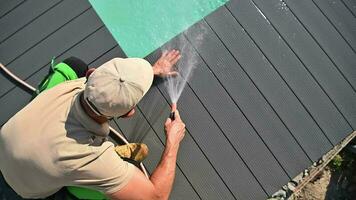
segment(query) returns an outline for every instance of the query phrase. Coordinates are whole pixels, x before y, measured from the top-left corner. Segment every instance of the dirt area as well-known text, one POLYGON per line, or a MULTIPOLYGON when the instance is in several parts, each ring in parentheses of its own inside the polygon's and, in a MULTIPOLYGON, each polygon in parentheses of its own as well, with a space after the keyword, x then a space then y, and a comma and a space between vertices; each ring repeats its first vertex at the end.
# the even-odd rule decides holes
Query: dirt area
POLYGON ((298 193, 294 199, 296 200, 309 199, 317 199, 324 200, 326 195, 327 189, 330 182, 331 177, 331 173, 330 170, 325 170, 320 174, 318 179, 311 182, 304 187, 301 192, 298 193))
POLYGON ((330 164, 299 192, 289 199, 294 200, 356 200, 356 155, 343 150, 339 155, 338 159, 332 160, 330 164))

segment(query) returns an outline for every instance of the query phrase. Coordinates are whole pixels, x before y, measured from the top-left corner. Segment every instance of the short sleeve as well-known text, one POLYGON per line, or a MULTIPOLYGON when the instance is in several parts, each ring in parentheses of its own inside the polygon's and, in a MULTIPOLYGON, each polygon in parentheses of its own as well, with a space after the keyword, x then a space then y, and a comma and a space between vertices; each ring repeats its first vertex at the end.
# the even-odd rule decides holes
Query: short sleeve
POLYGON ((130 163, 123 160, 118 156, 114 150, 114 146, 111 146, 95 159, 87 164, 74 171, 73 172, 70 178, 72 183, 74 183, 70 185, 86 187, 93 189, 98 190, 107 194, 110 194, 115 192, 126 186, 132 177, 135 171, 135 166, 130 163))

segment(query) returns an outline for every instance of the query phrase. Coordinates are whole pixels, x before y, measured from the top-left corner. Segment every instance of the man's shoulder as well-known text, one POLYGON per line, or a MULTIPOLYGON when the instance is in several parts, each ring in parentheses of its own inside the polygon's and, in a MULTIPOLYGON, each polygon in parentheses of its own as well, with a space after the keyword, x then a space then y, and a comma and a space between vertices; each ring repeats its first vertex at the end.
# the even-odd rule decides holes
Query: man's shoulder
POLYGON ((84 89, 86 81, 86 78, 84 77, 82 78, 81 78, 73 80, 69 80, 59 84, 48 91, 55 90, 67 90, 73 88, 79 88, 84 89))

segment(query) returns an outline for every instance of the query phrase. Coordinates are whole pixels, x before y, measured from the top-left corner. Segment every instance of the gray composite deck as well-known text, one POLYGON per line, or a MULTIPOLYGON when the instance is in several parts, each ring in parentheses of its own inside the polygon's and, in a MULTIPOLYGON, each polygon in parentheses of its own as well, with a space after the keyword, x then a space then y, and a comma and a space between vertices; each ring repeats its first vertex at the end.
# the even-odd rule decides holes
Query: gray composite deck
MULTIPOLYGON (((179 109, 187 127, 187 133, 182 143, 177 162, 176 179, 171 199, 265 199, 327 152, 356 128, 356 3, 352 0, 232 0, 164 45, 181 49, 182 42, 187 45, 183 57, 195 56, 197 62, 193 77, 188 83, 179 101, 179 109), (194 40, 203 30, 205 34, 202 43, 194 40)), ((86 0, 40 0, 34 1, 0 0, 0 61, 21 78, 34 86, 48 73, 51 57, 56 56, 60 60, 70 56, 75 56, 96 67, 114 57, 127 57, 86 0)), ((142 141, 150 147, 150 157, 144 162, 150 173, 157 164, 164 146, 163 124, 169 113, 169 99, 162 81, 157 79, 151 89, 139 105, 133 118, 115 120, 111 124, 131 141, 142 141)), ((0 79, 0 121, 1 125, 30 101, 31 94, 1 74, 0 79)), ((160 48, 147 57, 152 64, 160 53, 160 48)), ((2 182, 0 193, 3 197, 10 194, 2 182)))

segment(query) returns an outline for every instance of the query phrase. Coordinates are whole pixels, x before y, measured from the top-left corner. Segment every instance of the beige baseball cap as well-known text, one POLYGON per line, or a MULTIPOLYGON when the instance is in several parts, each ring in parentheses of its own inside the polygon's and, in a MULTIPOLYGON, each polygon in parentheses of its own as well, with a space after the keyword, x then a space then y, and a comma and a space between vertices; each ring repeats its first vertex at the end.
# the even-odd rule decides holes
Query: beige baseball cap
POLYGON ((139 102, 149 89, 152 84, 154 75, 151 64, 145 60, 140 58, 114 58, 96 69, 89 77, 84 92, 84 98, 89 104, 92 110, 96 113, 109 117, 118 117, 127 113, 139 102))

